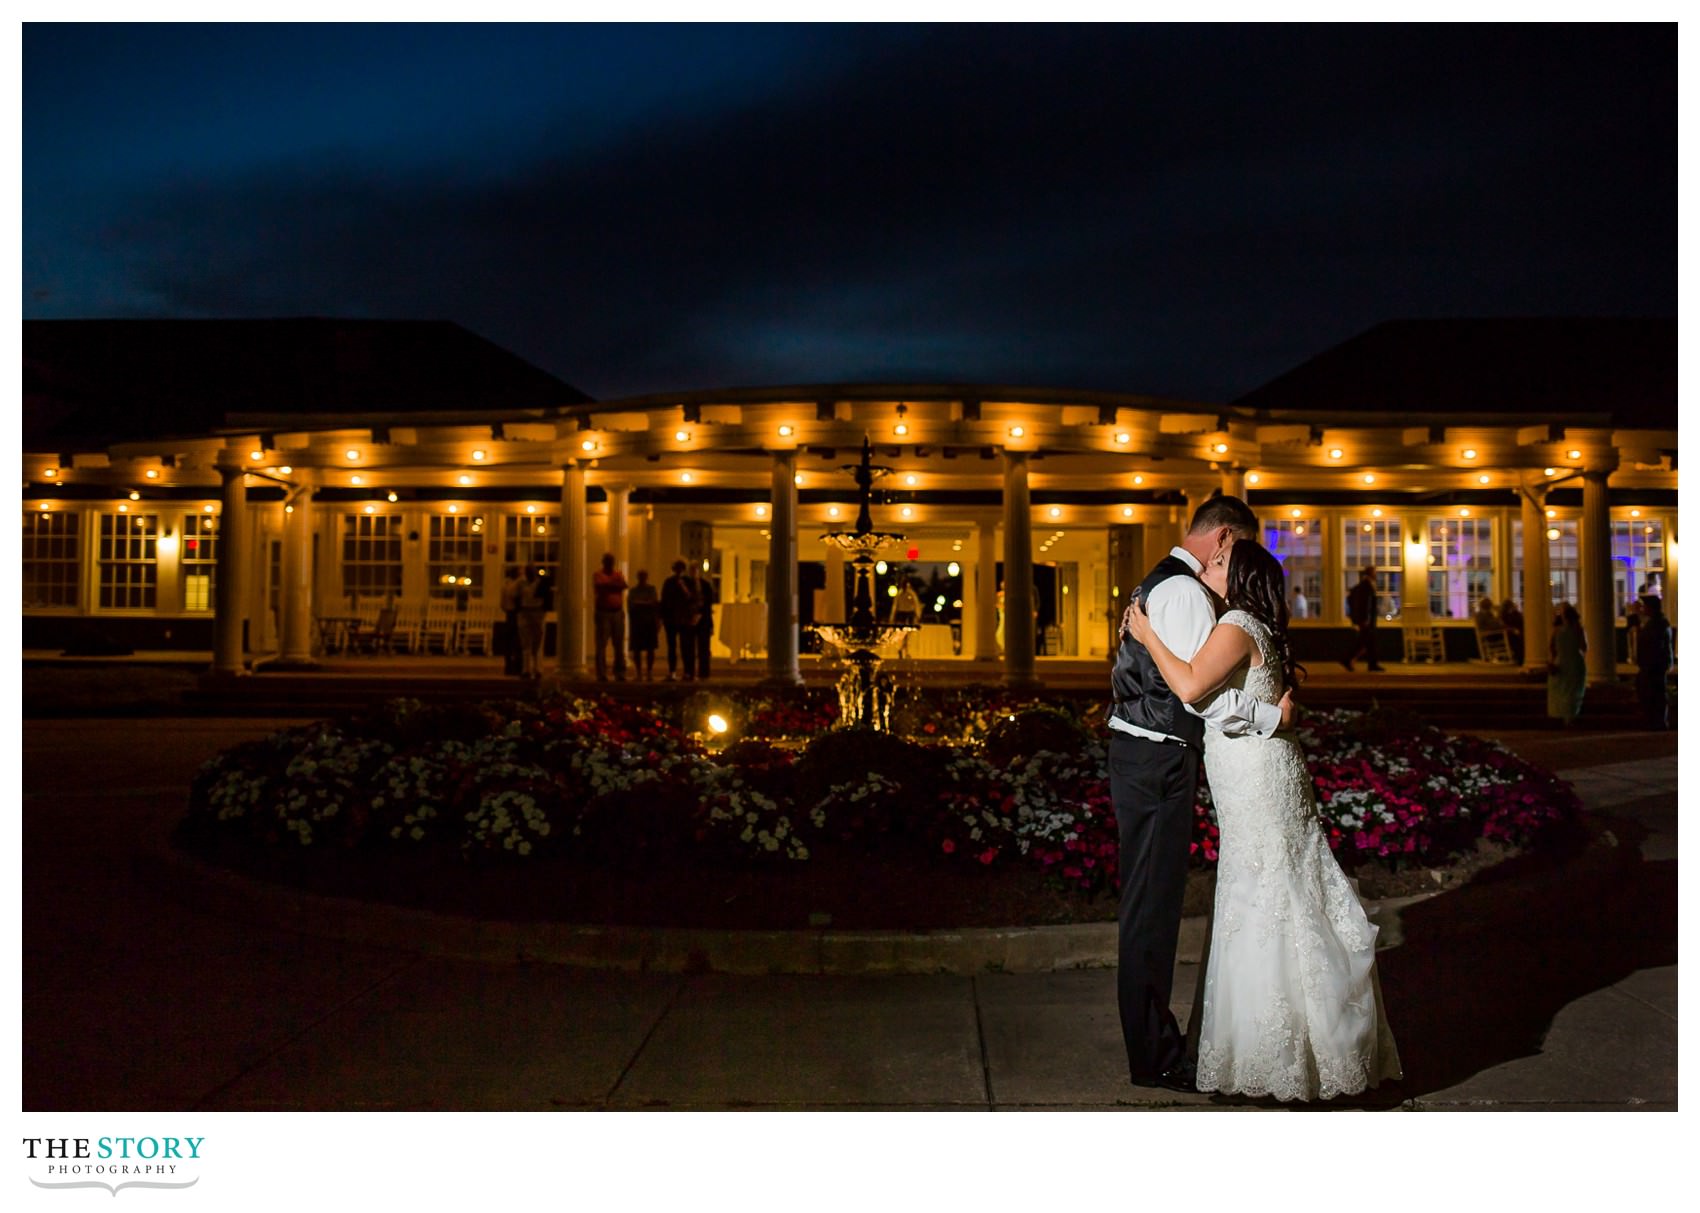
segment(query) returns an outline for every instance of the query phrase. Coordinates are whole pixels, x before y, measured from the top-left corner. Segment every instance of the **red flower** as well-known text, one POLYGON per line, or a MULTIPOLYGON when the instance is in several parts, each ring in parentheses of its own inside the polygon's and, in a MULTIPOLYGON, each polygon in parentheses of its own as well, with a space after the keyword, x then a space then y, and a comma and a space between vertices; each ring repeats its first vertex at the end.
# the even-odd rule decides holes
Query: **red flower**
POLYGON ((945 839, 942 843, 942 850, 947 854, 953 853, 956 849, 956 845, 952 839, 945 839))
POLYGON ((991 864, 996 857, 997 853, 996 849, 989 848, 978 856, 979 861, 983 864, 987 865, 991 864))

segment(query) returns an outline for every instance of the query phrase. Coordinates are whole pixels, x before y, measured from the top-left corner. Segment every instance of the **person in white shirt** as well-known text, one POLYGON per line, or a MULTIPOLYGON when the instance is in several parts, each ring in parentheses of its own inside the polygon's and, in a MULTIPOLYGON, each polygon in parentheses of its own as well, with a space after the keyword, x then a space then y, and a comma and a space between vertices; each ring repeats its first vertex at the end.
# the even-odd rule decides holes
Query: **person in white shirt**
POLYGON ((1290 611, 1290 617, 1295 620, 1308 618, 1308 599, 1301 588, 1295 587, 1292 592, 1290 611))
MULTIPOLYGON (((1193 1063, 1187 1058, 1186 1039, 1169 1007, 1190 848, 1197 774, 1207 720, 1225 734, 1267 736, 1291 723, 1293 707, 1290 692, 1275 705, 1228 686, 1194 705, 1182 703, 1164 681, 1148 650, 1128 635, 1126 626, 1112 673, 1109 752, 1110 783, 1119 834, 1121 893, 1118 920, 1118 1005, 1133 1084, 1193 1091, 1193 1063)), ((1258 536, 1256 517, 1241 499, 1216 495, 1197 508, 1183 542, 1159 562, 1136 592, 1154 629, 1171 651, 1190 661, 1216 626, 1218 602, 1198 577, 1208 562, 1225 561, 1234 541, 1258 536)))

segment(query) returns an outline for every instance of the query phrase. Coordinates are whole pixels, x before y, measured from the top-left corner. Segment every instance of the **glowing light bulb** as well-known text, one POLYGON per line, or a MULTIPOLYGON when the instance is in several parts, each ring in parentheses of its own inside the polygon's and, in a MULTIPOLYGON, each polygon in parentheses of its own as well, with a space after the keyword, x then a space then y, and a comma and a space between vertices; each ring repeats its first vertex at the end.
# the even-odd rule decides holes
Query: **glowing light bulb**
POLYGON ((1329 458, 1338 460, 1343 458, 1344 452, 1342 448, 1335 447, 1329 450, 1329 458))
POLYGON ((1135 512, 1133 506, 1124 506, 1122 510, 1122 516, 1125 518, 1132 518, 1135 512))
POLYGON ((758 504, 755 508, 755 513, 757 517, 765 517, 767 513, 767 506, 758 504))
POLYGON ((1221 442, 1213 444, 1212 449, 1215 454, 1226 454, 1229 449, 1228 444, 1221 442))
POLYGON ((834 505, 833 506, 829 506, 827 512, 829 517, 834 518, 838 518, 840 515, 840 510, 838 506, 834 505))
POLYGON ((1294 508, 1289 512, 1294 519, 1302 517, 1302 510, 1298 508, 1294 508))
POLYGON ((357 474, 350 477, 350 484, 358 486, 363 484, 363 479, 364 478, 357 474))
POLYGON ((458 505, 452 504, 448 506, 448 512, 451 514, 458 514, 458 505))
POLYGON ((686 442, 690 440, 690 433, 682 429, 675 432, 675 440, 681 442, 686 442))
POLYGON ((682 483, 691 483, 693 478, 691 472, 682 472, 680 475, 680 479, 682 483))
POLYGON ((1025 428, 1019 425, 1009 427, 1008 433, 1011 438, 1019 439, 1025 437, 1025 428))
POLYGON ((1143 475, 1136 475, 1133 478, 1133 484, 1136 486, 1140 486, 1144 484, 1144 479, 1143 475))
POLYGON ((399 500, 397 493, 391 490, 387 495, 387 500, 393 504, 399 500))
POLYGON ((1363 483, 1367 485, 1374 484, 1376 480, 1374 473, 1365 473, 1362 478, 1363 483))
POLYGON ((360 457, 360 453, 358 449, 350 448, 345 451, 345 457, 350 461, 357 461, 360 457))
POLYGON ((146 470, 144 474, 147 479, 159 479, 159 471, 151 468, 146 470))
POLYGON ((1122 445, 1128 445, 1131 441, 1131 434, 1127 432, 1124 431, 1115 433, 1115 443, 1122 445))
POLYGON ((1477 458, 1478 453, 1476 449, 1472 448, 1465 448, 1462 452, 1462 457, 1467 460, 1472 460, 1477 458))
POLYGON ((1549 527, 1546 532, 1546 536, 1549 541, 1556 541, 1560 538, 1561 532, 1557 527, 1549 527))
POLYGON ((1261 479, 1260 473, 1255 472, 1251 472, 1247 474, 1246 479, 1248 485, 1255 485, 1259 483, 1261 479))
POLYGON ((959 576, 961 572, 961 567, 958 562, 952 561, 947 566, 947 573, 951 576, 959 576))
POLYGON ((795 433, 794 427, 788 424, 778 426, 778 433, 780 437, 789 438, 795 433))
POLYGON ((1582 452, 1577 449, 1572 449, 1566 451, 1566 458, 1573 460, 1579 460, 1582 456, 1582 452))
POLYGON ((913 507, 903 506, 900 512, 902 517, 907 518, 913 517, 913 507))
POLYGON ((1053 506, 1049 508, 1048 513, 1051 518, 1060 518, 1062 513, 1060 507, 1053 506))
POLYGON ((598 444, 595 440, 587 438, 581 442, 581 449, 586 452, 593 452, 598 449, 598 444))
POLYGON ((264 451, 256 449, 251 451, 249 456, 251 460, 256 461, 264 460, 264 451))
POLYGON ((58 474, 58 468, 48 468, 44 470, 44 476, 49 479, 56 478, 58 474))
POLYGON ((537 506, 534 504, 528 504, 526 507, 526 514, 535 514, 537 510, 537 506))
POLYGON ((894 435, 901 437, 907 436, 910 431, 910 427, 906 423, 900 422, 894 425, 893 430, 894 435))
POLYGON ((918 483, 918 477, 914 474, 907 474, 905 477, 905 485, 913 487, 918 483))
POLYGON ((727 719, 719 713, 712 713, 707 718, 707 724, 710 731, 718 736, 729 731, 730 725, 727 719))

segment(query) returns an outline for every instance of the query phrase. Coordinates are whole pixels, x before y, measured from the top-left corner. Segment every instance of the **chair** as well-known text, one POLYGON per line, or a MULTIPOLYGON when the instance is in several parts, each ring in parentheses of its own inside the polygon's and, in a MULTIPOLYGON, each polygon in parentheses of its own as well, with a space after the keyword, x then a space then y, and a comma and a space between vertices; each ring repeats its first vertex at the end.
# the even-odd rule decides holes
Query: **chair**
POLYGON ((1445 661, 1444 639, 1440 629, 1431 625, 1408 625, 1403 626, 1404 660, 1408 663, 1423 661, 1441 663, 1445 661))
POLYGON ((1513 664, 1514 660, 1507 631, 1502 628, 1486 629, 1477 624, 1476 631, 1479 652, 1482 660, 1494 664, 1513 664))
POLYGON ((458 648, 459 618, 452 600, 434 599, 427 602, 423 624, 420 633, 420 650, 429 653, 434 642, 439 651, 445 655, 453 654, 458 648))
POLYGON ((480 601, 468 607, 461 621, 462 632, 460 639, 460 650, 469 654, 475 649, 482 655, 489 656, 493 654, 493 612, 490 604, 480 601))
POLYGON ((392 652, 392 645, 397 623, 398 613, 395 608, 381 608, 374 623, 370 628, 361 630, 357 638, 361 650, 368 653, 392 652))

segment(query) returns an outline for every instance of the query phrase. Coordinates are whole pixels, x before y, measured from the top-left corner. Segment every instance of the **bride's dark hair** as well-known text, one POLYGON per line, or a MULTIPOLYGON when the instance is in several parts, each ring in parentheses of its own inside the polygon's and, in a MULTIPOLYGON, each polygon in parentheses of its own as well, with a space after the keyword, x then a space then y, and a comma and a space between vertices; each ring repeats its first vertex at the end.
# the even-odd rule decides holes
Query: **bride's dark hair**
POLYGON ((1231 609, 1245 610, 1269 628, 1276 648, 1285 685, 1289 688, 1296 688, 1305 675, 1304 667, 1293 661, 1288 634, 1289 612, 1286 599, 1284 574, 1278 560, 1255 539, 1241 538, 1231 547, 1228 567, 1226 600, 1231 609))

